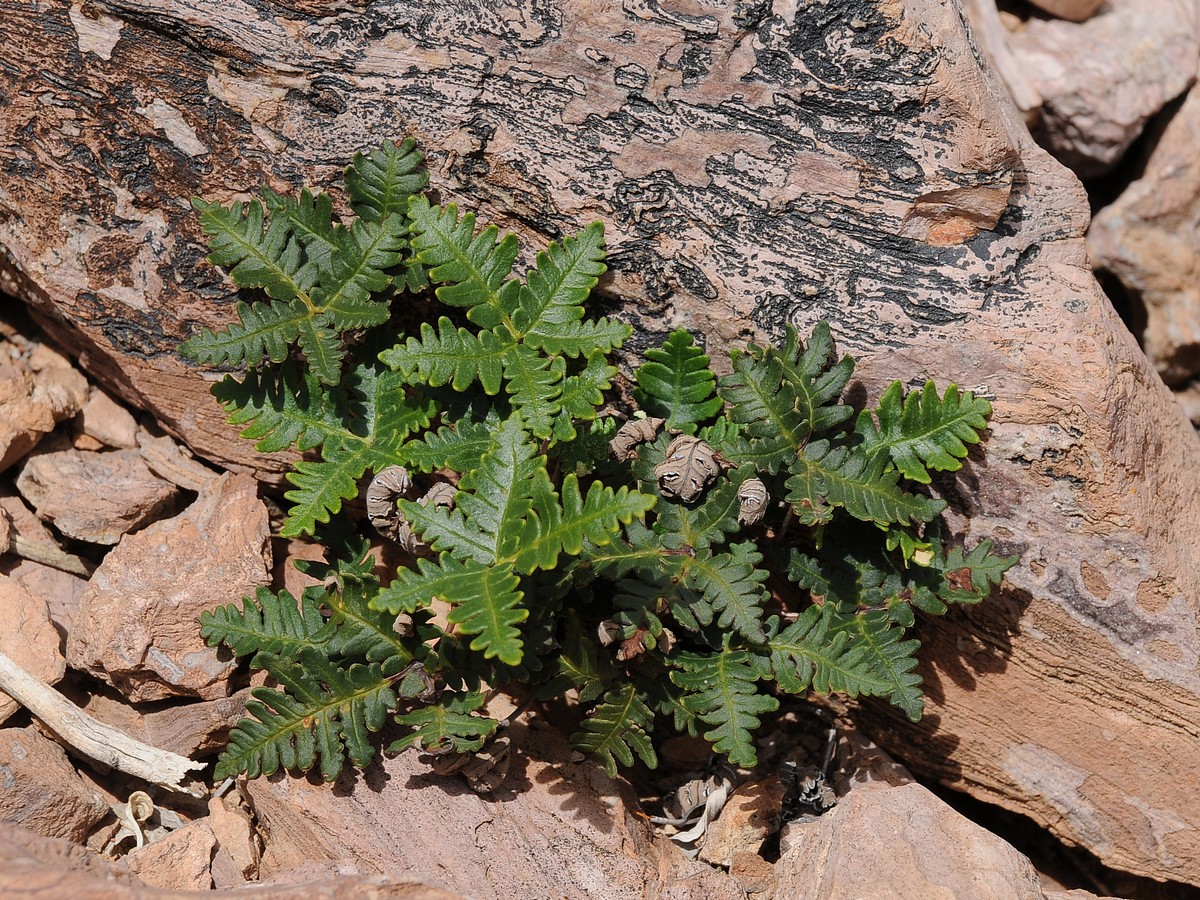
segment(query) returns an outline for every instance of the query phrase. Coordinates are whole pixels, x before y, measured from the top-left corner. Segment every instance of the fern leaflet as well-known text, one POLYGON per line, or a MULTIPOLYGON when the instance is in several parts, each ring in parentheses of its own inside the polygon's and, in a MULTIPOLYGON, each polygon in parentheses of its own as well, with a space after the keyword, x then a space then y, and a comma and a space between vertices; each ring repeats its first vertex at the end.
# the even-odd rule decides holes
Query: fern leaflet
POLYGON ((653 726, 653 713, 641 698, 635 684, 628 683, 609 691, 582 724, 582 730, 572 735, 571 740, 579 750, 592 753, 600 760, 611 777, 616 777, 618 762, 626 767, 633 764, 635 753, 649 768, 657 767, 657 757, 649 736, 653 726))
POLYGON ((713 742, 715 752, 727 754, 730 762, 737 766, 751 768, 757 763, 757 755, 750 733, 760 725, 759 716, 777 709, 779 704, 775 698, 757 693, 755 682, 771 675, 768 660, 749 650, 732 650, 728 646, 714 654, 681 653, 672 658, 671 681, 686 691, 681 703, 701 721, 717 727, 704 733, 705 739, 713 742))
POLYGON ((635 395, 643 410, 649 415, 666 419, 666 429, 686 434, 695 434, 698 425, 716 414, 722 407, 722 400, 716 396, 716 378, 708 366, 709 358, 693 341, 692 335, 684 329, 676 329, 660 349, 648 349, 645 354, 647 360, 635 373, 637 384, 635 395))

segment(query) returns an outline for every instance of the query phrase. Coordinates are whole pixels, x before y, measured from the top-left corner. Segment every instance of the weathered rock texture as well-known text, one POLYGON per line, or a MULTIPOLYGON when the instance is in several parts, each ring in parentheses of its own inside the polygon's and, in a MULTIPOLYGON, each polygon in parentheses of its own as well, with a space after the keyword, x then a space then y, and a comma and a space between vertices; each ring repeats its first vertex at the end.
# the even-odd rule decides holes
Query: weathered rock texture
POLYGON ((1098 212, 1089 232, 1089 245, 1096 265, 1113 274, 1145 306, 1146 324, 1142 339, 1145 350, 1167 383, 1179 385, 1200 374, 1200 162, 1195 148, 1200 145, 1200 91, 1193 89, 1167 125, 1145 165, 1142 177, 1128 186, 1115 202, 1098 212))
POLYGON ((1041 122, 1043 143, 1082 177, 1098 176, 1112 169, 1147 124, 1148 120, 1194 81, 1200 50, 1200 8, 1191 0, 1109 0, 1099 12, 1084 22, 1033 20, 1011 36, 1011 49, 1019 69, 1042 97, 1041 122))
POLYGON ((134 702, 189 696, 209 700, 226 696, 236 660, 205 645, 197 624, 200 613, 218 605, 237 602, 268 582, 271 562, 267 510, 257 496, 257 484, 247 475, 228 475, 216 483, 179 516, 153 523, 140 532, 127 536, 105 558, 84 592, 66 648, 69 665, 103 678, 134 702))
POLYGON ((89 832, 109 811, 106 803, 79 778, 62 748, 33 727, 0 729, 0 822, 23 827, 47 837, 62 837, 81 843, 89 832))
POLYGON ((890 378, 953 380, 995 401, 993 438, 947 489, 962 512, 968 541, 991 537, 1022 558, 1003 595, 936 631, 930 715, 896 742, 908 760, 987 799, 1018 809, 1118 868, 1200 884, 1200 771, 1188 766, 1200 728, 1198 491, 1199 448, 1193 431, 1096 286, 1084 248, 1088 204, 1077 181, 1033 144, 1000 89, 982 73, 957 3, 932 0, 843 0, 716 5, 512 0, 433 5, 404 0, 342 10, 298 0, 285 6, 167 0, 105 0, 68 8, 17 0, 0 21, 6 102, 0 109, 0 242, 7 254, 4 279, 112 390, 151 409, 211 460, 256 465, 205 393, 204 377, 181 362, 173 347, 198 325, 228 322, 235 297, 204 257, 188 195, 230 200, 260 184, 331 183, 354 150, 411 132, 425 145, 437 190, 530 239, 558 236, 598 217, 607 223, 611 270, 602 287, 615 312, 637 326, 636 351, 682 323, 707 336, 710 349, 827 317, 873 396, 890 378))
MULTIPOLYGON (((61 650, 61 636, 52 622, 46 600, 42 597, 32 593, 18 581, 6 575, 0 575, 0 650, 22 668, 43 683, 51 685, 56 683, 64 676, 66 665, 61 650)), ((20 708, 17 702, 0 691, 0 724, 20 708)))
POLYGON ((610 779, 594 760, 575 764, 563 736, 515 725, 513 742, 530 754, 517 757, 505 786, 494 796, 475 795, 458 776, 435 776, 413 751, 379 762, 360 775, 345 774, 334 786, 284 775, 254 780, 247 785, 266 844, 261 869, 264 880, 304 864, 339 863, 361 874, 410 875, 427 879, 480 900, 522 900, 533 897, 560 897, 572 900, 620 900, 649 897, 677 900, 741 900, 745 896, 736 878, 689 858, 635 814, 636 800, 627 784, 610 779))
POLYGON ((0 841, 6 850, 0 857, 0 895, 13 900, 139 900, 185 900, 234 898, 238 900, 461 900, 460 896, 413 879, 319 873, 317 878, 301 883, 282 883, 200 894, 190 891, 174 891, 151 886, 134 876, 124 864, 110 862, 67 840, 41 837, 25 829, 0 823, 0 841))

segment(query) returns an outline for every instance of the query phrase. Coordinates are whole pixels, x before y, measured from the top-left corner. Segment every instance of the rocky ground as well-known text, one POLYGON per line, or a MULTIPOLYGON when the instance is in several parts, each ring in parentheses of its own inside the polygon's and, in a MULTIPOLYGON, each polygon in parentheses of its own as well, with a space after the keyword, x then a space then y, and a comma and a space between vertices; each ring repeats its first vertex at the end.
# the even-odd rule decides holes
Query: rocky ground
MULTIPOLYGON (((0 643, 5 679, 24 672, 37 688, 0 702, 0 893, 5 896, 170 897, 176 892, 238 890, 238 896, 708 898, 944 896, 1192 898, 1198 889, 1134 878, 1102 867, 1084 852, 1061 846, 1028 820, 924 786, 856 729, 853 707, 790 708, 763 737, 762 767, 754 772, 713 771, 706 748, 685 740, 666 743, 663 771, 614 781, 590 761, 576 759, 562 741, 562 709, 533 709, 513 726, 519 751, 509 781, 491 797, 474 794, 455 776, 434 776, 414 753, 381 760, 331 786, 300 776, 213 785, 210 763, 249 695, 253 675, 200 641, 196 620, 202 610, 238 600, 259 586, 302 586, 288 560, 315 548, 272 538, 276 496, 247 474, 218 470, 196 458, 151 418, 119 402, 26 318, 21 301, 0 295, 0 643), (688 794, 705 800, 706 813, 686 833, 651 822, 688 794), (142 754, 130 740, 170 753, 136 777, 113 765, 112 747, 142 754), (835 751, 825 779, 806 767, 820 767, 831 727, 835 751), (97 722, 114 729, 90 752, 85 739, 97 722), (179 759, 196 763, 180 778, 179 759)), ((1040 142, 1087 184, 1095 216, 1087 237, 1091 259, 1110 299, 1192 421, 1200 425, 1200 243, 1198 228, 1200 97, 1193 86, 1200 54, 1200 14, 1191 0, 964 0, 976 38, 1040 142)), ((1194 874, 1197 860, 1165 862, 1194 874)))

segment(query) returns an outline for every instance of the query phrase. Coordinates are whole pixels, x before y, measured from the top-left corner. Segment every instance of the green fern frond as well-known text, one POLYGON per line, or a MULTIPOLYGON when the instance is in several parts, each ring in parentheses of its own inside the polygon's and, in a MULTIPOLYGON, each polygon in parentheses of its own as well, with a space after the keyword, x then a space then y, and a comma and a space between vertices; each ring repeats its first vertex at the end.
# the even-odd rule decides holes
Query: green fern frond
POLYGON ((503 357, 506 389, 514 406, 519 409, 530 432, 536 437, 545 439, 550 437, 553 431, 555 417, 561 408, 561 394, 566 368, 566 359, 560 356, 546 357, 526 345, 520 344, 510 347, 503 357))
POLYGON ((542 686, 539 696, 549 699, 560 695, 569 687, 576 689, 580 704, 591 704, 607 690, 618 673, 610 655, 601 653, 600 647, 584 633, 578 616, 572 609, 566 612, 560 651, 554 662, 557 668, 556 675, 542 686))
POLYGON ((635 371, 635 396, 640 406, 648 415, 666 419, 666 428, 672 432, 695 434, 698 425, 719 412, 723 404, 721 398, 716 395, 716 377, 708 366, 709 358, 700 347, 695 345, 691 333, 683 329, 676 329, 660 349, 650 349, 645 352, 646 362, 635 371))
POLYGON ((443 207, 431 205, 422 194, 410 200, 408 212, 411 220, 412 245, 420 262, 429 267, 429 279, 443 284, 435 292, 439 300, 449 306, 468 307, 467 318, 481 328, 489 329, 504 324, 516 336, 510 317, 517 305, 521 283, 510 277, 518 249, 516 236, 508 234, 498 241, 499 229, 491 224, 475 234, 475 213, 467 212, 459 218, 457 205, 450 203, 443 207))
POLYGON ((344 500, 357 496, 357 483, 367 470, 380 471, 390 465, 404 465, 402 448, 407 435, 428 426, 437 409, 428 398, 406 396, 400 375, 386 371, 378 372, 370 364, 360 364, 345 380, 357 400, 352 406, 362 414, 354 418, 347 412, 340 433, 326 435, 319 460, 300 460, 287 478, 296 487, 284 495, 293 504, 281 532, 283 536, 293 537, 313 532, 317 522, 328 522, 330 515, 339 511, 344 500))
POLYGON ((796 329, 788 324, 784 347, 780 351, 770 348, 767 352, 780 358, 784 362, 783 374, 796 393, 799 411, 814 433, 821 433, 849 419, 853 413, 852 407, 837 402, 854 371, 854 359, 848 355, 837 361, 835 347, 828 323, 823 320, 815 325, 807 345, 802 342, 796 329))
POLYGON ((202 230, 210 237, 210 262, 228 270, 233 281, 241 288, 260 288, 273 300, 286 301, 300 299, 308 306, 308 292, 316 282, 317 268, 315 261, 306 257, 300 242, 292 232, 286 216, 276 219, 265 214, 262 203, 253 199, 247 204, 236 202, 227 207, 193 198, 192 205, 200 214, 202 230))
POLYGON ((369 764, 375 751, 368 734, 379 730, 396 704, 396 695, 378 665, 339 668, 315 648, 301 648, 297 663, 263 652, 259 660, 287 693, 260 687, 252 692, 254 699, 247 703, 247 715, 231 731, 227 748, 219 758, 214 777, 221 780, 242 773, 252 778, 271 774, 281 768, 303 772, 311 769, 319 756, 323 779, 333 781, 340 773, 346 756, 359 767, 369 764))
POLYGON ((485 659, 497 658, 506 665, 515 666, 522 662, 523 644, 520 630, 515 626, 529 618, 529 610, 521 606, 523 592, 518 589, 520 580, 508 566, 484 567, 471 561, 464 564, 468 568, 477 566, 477 573, 468 590, 456 597, 447 618, 463 634, 476 636, 470 645, 471 649, 483 653, 485 659))
POLYGON ((925 704, 921 691, 922 677, 914 671, 918 663, 915 654, 921 643, 916 639, 902 640, 907 630, 893 623, 887 610, 878 610, 855 615, 830 614, 830 635, 844 633, 848 635, 850 649, 863 653, 863 659, 875 676, 886 684, 886 688, 877 693, 881 696, 886 696, 914 722, 919 720, 925 704))
POLYGON ((179 349, 184 356, 206 365, 237 365, 258 366, 266 359, 279 363, 287 358, 289 346, 299 338, 302 325, 311 318, 312 313, 300 299, 249 305, 239 300, 236 307, 238 320, 217 331, 205 328, 182 344, 179 349))
POLYGON ((396 723, 412 727, 414 731, 394 742, 389 748, 389 752, 399 752, 414 746, 433 753, 446 752, 468 753, 478 751, 495 732, 499 724, 497 720, 476 714, 485 702, 485 695, 480 692, 457 693, 446 691, 434 703, 395 717, 396 723))
POLYGON ((941 399, 933 382, 928 380, 922 390, 910 392, 905 396, 900 381, 895 381, 889 386, 882 396, 876 412, 879 420, 878 427, 867 410, 860 414, 856 428, 869 457, 886 453, 905 478, 926 485, 932 480, 928 470, 957 471, 968 452, 967 444, 977 444, 986 428, 992 405, 985 399, 976 397, 970 392, 960 394, 956 385, 950 384, 941 399))
POLYGON ((439 317, 436 330, 428 323, 421 323, 420 338, 410 336, 407 341, 381 353, 380 361, 404 375, 410 383, 437 386, 449 384, 457 391, 464 391, 477 379, 487 394, 494 395, 501 389, 505 355, 511 345, 511 340, 493 331, 484 330, 476 334, 455 325, 446 317, 439 317))
POLYGON ((435 431, 428 431, 420 438, 409 441, 404 445, 403 454, 409 468, 429 473, 439 469, 449 469, 459 472, 468 471, 475 466, 490 446, 492 428, 485 422, 460 421, 453 425, 443 425, 435 431))
POLYGON ((572 357, 598 349, 606 353, 623 341, 628 327, 606 322, 602 330, 597 323, 587 330, 577 328, 584 314, 583 305, 598 279, 607 270, 604 261, 604 225, 596 221, 574 236, 565 238, 561 245, 554 241, 537 256, 536 265, 528 271, 526 284, 520 288, 518 309, 513 312, 513 325, 525 344, 531 348, 572 357), (617 344, 601 344, 595 340, 610 326, 609 337, 621 337, 617 344))
POLYGON ((335 627, 328 623, 319 609, 322 591, 319 587, 307 588, 299 600, 284 588, 276 594, 261 586, 256 589, 256 598, 243 597, 241 609, 237 604, 230 604, 202 612, 200 618, 202 638, 212 647, 224 643, 239 657, 264 651, 286 658, 295 657, 303 647, 316 647, 327 642, 335 627))
POLYGON ((356 153, 344 173, 344 181, 353 211, 363 221, 380 222, 392 216, 405 217, 411 197, 424 190, 428 183, 428 174, 420 169, 425 158, 414 139, 408 138, 399 144, 386 140, 376 149, 367 154, 356 153))
POLYGON ((598 481, 592 482, 585 496, 581 494, 577 477, 572 473, 564 477, 559 497, 546 477, 542 483, 542 489, 534 494, 534 505, 517 543, 516 568, 522 572, 531 572, 537 569, 549 570, 556 566, 560 552, 573 556, 581 555, 586 541, 591 547, 600 547, 610 543, 624 525, 641 518, 654 506, 656 498, 622 487, 615 491, 598 481))
POLYGON ((782 690, 799 695, 809 688, 824 694, 836 692, 851 696, 888 694, 891 690, 891 683, 875 674, 868 662, 867 650, 861 646, 849 647, 849 634, 842 632, 829 633, 832 606, 823 607, 814 605, 805 610, 797 620, 769 639, 772 669, 776 682, 782 690))
POLYGON ((767 577, 767 571, 757 567, 763 558, 752 542, 730 544, 728 553, 713 554, 708 550, 699 551, 684 563, 688 586, 700 592, 716 613, 718 627, 728 630, 731 626, 747 640, 753 643, 762 643, 767 639, 761 625, 763 604, 770 598, 763 584, 767 577))
POLYGON ((278 194, 265 185, 262 190, 264 200, 273 222, 283 220, 302 245, 309 260, 317 265, 318 269, 323 265, 328 265, 331 255, 337 249, 333 241, 332 199, 322 192, 314 196, 307 188, 302 190, 299 197, 278 194))
POLYGON ((671 681, 687 692, 680 702, 700 720, 716 727, 704 733, 703 737, 713 743, 715 752, 726 754, 733 765, 752 769, 757 763, 757 756, 751 733, 760 725, 759 716, 778 709, 779 703, 774 697, 758 693, 756 682, 771 675, 769 661, 749 650, 732 650, 727 647, 713 654, 680 653, 672 657, 671 681))
POLYGON ((326 440, 343 432, 342 410, 345 406, 343 393, 323 386, 315 377, 305 374, 297 363, 288 362, 275 369, 252 369, 239 381, 229 375, 212 386, 211 392, 229 413, 228 422, 234 425, 245 425, 240 436, 257 441, 254 448, 265 453, 280 451, 292 447, 302 451, 317 447, 326 440))
POLYGON ((616 367, 608 365, 604 352, 596 351, 588 356, 587 365, 579 373, 565 375, 561 384, 561 394, 558 399, 559 413, 551 433, 557 441, 569 441, 577 437, 576 424, 594 421, 598 410, 605 402, 604 392, 611 388, 611 381, 617 374, 616 367))
MULTIPOLYGON (((728 535, 738 533, 742 527, 738 521, 739 504, 738 491, 746 473, 739 471, 721 480, 705 494, 702 502, 690 507, 679 503, 663 503, 658 508, 658 526, 663 546, 672 550, 700 550, 715 544, 724 543, 728 535)), ((652 448, 648 454, 650 460, 656 458, 652 448)), ((656 456, 661 460, 661 452, 656 456)))
POLYGON ((982 540, 968 554, 960 547, 952 547, 941 564, 942 583, 938 591, 938 596, 948 604, 974 604, 979 602, 991 592, 992 588, 1000 585, 1004 573, 1018 563, 1019 556, 1002 557, 992 554, 992 541, 982 540))
POLYGON ((842 507, 855 518, 885 525, 892 523, 905 525, 915 522, 929 522, 945 509, 946 502, 905 491, 899 484, 899 472, 885 470, 885 461, 881 456, 870 459, 859 448, 832 447, 828 441, 820 440, 807 445, 788 465, 791 475, 785 483, 788 493, 786 498, 800 516, 807 516, 824 501, 842 507))
POLYGON ((571 740, 574 746, 581 751, 593 754, 604 766, 611 777, 616 777, 618 764, 629 766, 633 764, 635 754, 650 768, 657 768, 657 757, 649 736, 653 726, 653 713, 639 695, 636 685, 628 683, 609 691, 582 724, 582 730, 572 735, 571 740))
POLYGON ((336 385, 341 375, 342 362, 345 354, 338 332, 330 327, 328 314, 322 313, 305 318, 299 324, 298 344, 306 359, 310 370, 323 384, 336 385))
MULTIPOLYGON (((783 364, 777 356, 733 351, 730 356, 734 371, 718 380, 718 391, 721 398, 730 405, 729 417, 741 427, 748 444, 755 467, 775 473, 784 462, 802 452, 811 434, 811 424, 798 409, 798 398, 793 384, 783 379, 783 364)), ((751 461, 737 456, 737 461, 751 461)))
POLYGON ((391 275, 384 271, 400 264, 402 250, 406 247, 404 222, 398 217, 390 217, 379 222, 358 220, 349 227, 338 226, 330 235, 335 249, 329 261, 321 267, 318 282, 312 292, 312 300, 315 307, 326 312, 333 326, 339 331, 370 327, 387 321, 390 315, 389 303, 371 298, 391 285, 391 275))
POLYGON ((384 675, 394 675, 418 658, 425 656, 425 647, 419 644, 416 648, 410 647, 395 629, 395 616, 371 607, 370 602, 379 590, 377 579, 371 578, 366 582, 346 581, 339 588, 325 592, 323 603, 330 611, 329 623, 337 628, 326 645, 326 652, 329 656, 347 660, 379 663, 384 675))

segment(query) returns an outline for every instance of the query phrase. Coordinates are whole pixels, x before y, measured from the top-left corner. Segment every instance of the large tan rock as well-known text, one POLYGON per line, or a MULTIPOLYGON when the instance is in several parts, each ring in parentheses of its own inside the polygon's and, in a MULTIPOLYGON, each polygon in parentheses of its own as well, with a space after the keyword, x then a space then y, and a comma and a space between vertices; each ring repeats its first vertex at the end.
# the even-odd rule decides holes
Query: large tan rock
POLYGON ((1200 234, 1200 162, 1196 149, 1200 144, 1200 91, 1193 88, 1178 111, 1172 116, 1145 165, 1142 177, 1130 184, 1112 204, 1099 211, 1088 233, 1089 247, 1096 265, 1114 275, 1145 306, 1146 322, 1142 337, 1145 350, 1166 382, 1179 386, 1200 373, 1200 234))
POLYGON ((929 898, 970 898, 974 900, 1041 900, 1045 897, 1038 874, 1028 859, 1002 840, 951 809, 928 790, 915 782, 896 786, 874 781, 856 786, 837 805, 814 822, 792 828, 791 847, 775 866, 777 898, 821 897, 825 900, 922 900, 929 898))
POLYGON ((107 556, 93 575, 79 606, 66 651, 69 664, 106 680, 133 702, 188 696, 209 700, 226 696, 236 660, 207 646, 199 635, 199 614, 215 606, 239 601, 269 581, 271 559, 267 513, 251 477, 226 475, 182 513, 125 537, 107 556))
MULTIPOLYGON (((890 379, 955 381, 994 400, 993 437, 950 488, 967 541, 990 537, 1023 558, 1003 595, 928 635, 932 696, 925 731, 904 725, 897 743, 906 759, 952 784, 1017 809, 1117 868, 1200 884, 1200 772, 1186 766, 1200 722, 1200 637, 1195 629, 1200 592, 1200 443, 1096 285, 1084 249, 1088 202, 1077 180, 1034 145, 1001 89, 982 72, 956 1, 836 0, 821 4, 509 3, 431 6, 421 17, 387 3, 340 11, 303 2, 267 9, 172 0, 125 0, 85 6, 20 6, 0 19, 0 54, 9 88, 0 127, 29 136, 0 178, 0 285, 16 292, 112 391, 147 406, 204 457, 276 474, 224 425, 202 374, 173 353, 177 341, 200 326, 228 322, 235 298, 207 265, 190 194, 231 201, 265 183, 330 185, 355 150, 410 132, 423 143, 440 197, 465 203, 532 242, 604 219, 611 257, 601 299, 638 330, 636 350, 684 324, 705 335, 710 350, 828 317, 842 349, 860 356, 860 382, 874 396, 890 379), (39 60, 57 60, 51 85, 39 60)), ((1171 40, 1148 55, 1151 69, 1177 57, 1171 40)), ((1098 145, 1120 144, 1129 136, 1121 121, 1098 145)))
POLYGON ((361 775, 347 773, 332 787, 310 779, 280 775, 252 781, 247 786, 266 844, 261 867, 264 880, 306 864, 338 863, 357 873, 418 876, 480 900, 526 900, 533 897, 561 897, 570 900, 621 900, 651 896, 679 900, 742 900, 744 894, 735 878, 689 858, 663 837, 656 837, 644 817, 635 816, 636 802, 627 784, 610 779, 595 761, 575 763, 562 735, 514 724, 513 742, 530 754, 517 756, 506 784, 493 797, 474 794, 458 776, 436 776, 412 751, 384 760, 361 775))
POLYGON ((1200 10, 1192 0, 1108 0, 1097 14, 1083 21, 1032 20, 1010 37, 1010 48, 1021 71, 1042 97, 1041 138, 1057 157, 1085 178, 1109 172, 1143 130, 1148 120, 1194 81, 1200 50, 1200 10))

